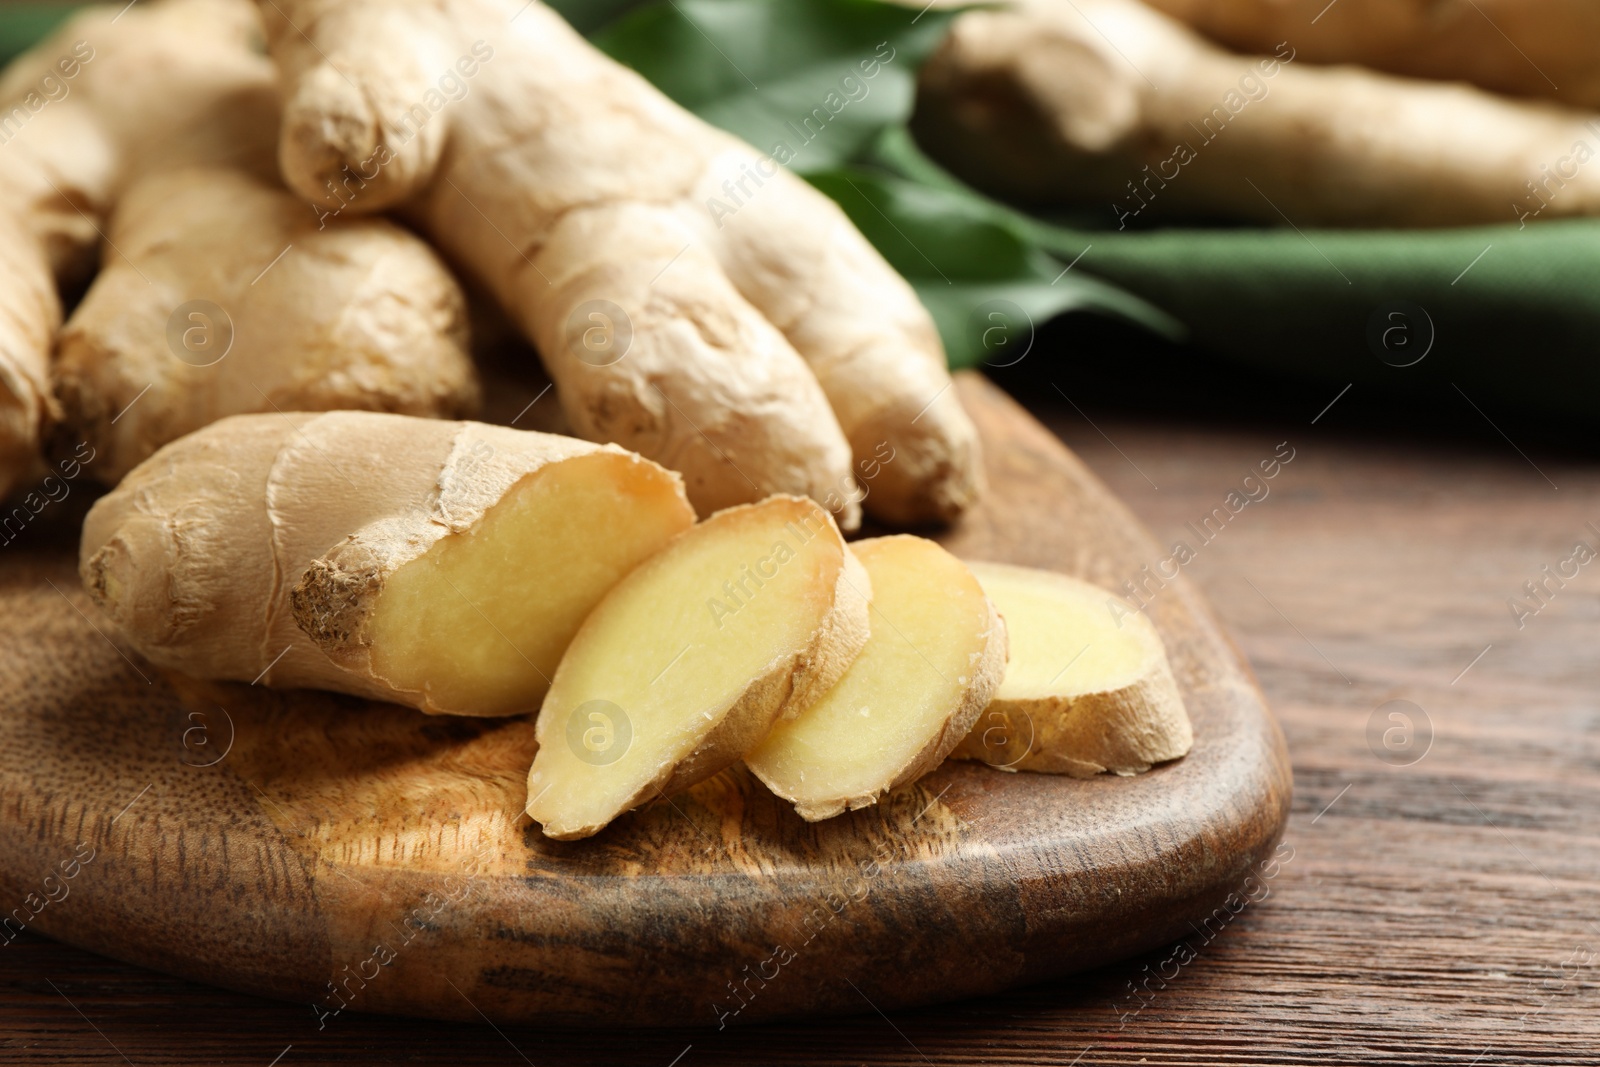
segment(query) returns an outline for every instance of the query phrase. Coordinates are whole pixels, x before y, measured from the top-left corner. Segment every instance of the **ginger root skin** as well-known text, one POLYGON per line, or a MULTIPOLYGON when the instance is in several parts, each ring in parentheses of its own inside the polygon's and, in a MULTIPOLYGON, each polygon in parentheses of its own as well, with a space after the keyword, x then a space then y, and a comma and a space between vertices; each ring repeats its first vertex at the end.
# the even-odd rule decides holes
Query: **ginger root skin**
POLYGON ((45 246, 18 215, 5 176, 4 166, 0 166, 0 500, 33 475, 39 465, 40 442, 47 426, 60 416, 49 382, 49 351, 63 313, 45 246))
POLYGON ((398 206, 449 256, 481 279, 538 349, 575 431, 589 439, 614 441, 681 471, 700 514, 779 493, 809 496, 827 506, 847 531, 860 521, 859 469, 876 472, 864 505, 886 521, 904 524, 952 519, 976 499, 982 484, 976 432, 954 394, 936 328, 917 298, 833 203, 779 163, 678 107, 641 78, 597 51, 543 4, 534 1, 512 19, 491 0, 262 0, 271 53, 283 72, 286 104, 280 156, 289 187, 322 209, 348 215, 398 206), (748 183, 737 212, 715 213, 730 180, 748 183), (464 88, 447 101, 438 88, 445 76, 464 88))
POLYGON ((1187 754, 1194 742, 1191 724, 1159 634, 1147 616, 1130 610, 1110 611, 1115 593, 1055 572, 988 562, 975 562, 968 565, 1007 619, 1012 655, 999 689, 952 757, 979 760, 1004 771, 1023 770, 1090 778, 1107 772, 1128 776, 1187 754))
POLYGON ((249 45, 258 22, 245 0, 165 0, 120 13, 108 5, 74 14, 54 33, 9 64, 0 76, 0 111, 9 123, 0 162, 0 498, 39 471, 41 446, 63 417, 51 385, 51 351, 63 315, 57 286, 79 286, 94 268, 105 215, 130 176, 140 170, 220 159, 270 175, 271 152, 254 151, 213 120, 221 109, 246 129, 276 122, 275 83, 270 65, 249 45), (48 98, 41 87, 47 82, 57 89, 48 98))
POLYGON ((53 378, 68 432, 92 444, 99 457, 91 470, 111 485, 166 443, 230 414, 351 409, 448 418, 471 415, 480 404, 479 387, 468 349, 464 296, 442 262, 424 243, 385 219, 344 219, 325 224, 288 192, 238 169, 200 167, 161 172, 138 181, 122 195, 108 222, 108 241, 117 249, 60 333, 53 378))
POLYGON ((1572 175, 1550 178, 1579 142, 1597 143, 1591 115, 1544 102, 1505 99, 1468 86, 1411 80, 1351 67, 1315 67, 1299 61, 1293 41, 1279 42, 1268 56, 1240 56, 1223 51, 1180 23, 1133 0, 1087 0, 1072 4, 1027 0, 1013 7, 965 13, 923 70, 913 128, 930 153, 975 185, 1019 202, 1057 205, 1102 202, 1122 226, 1162 219, 1215 217, 1300 226, 1452 226, 1600 213, 1600 168, 1577 167, 1572 175))
POLYGON ((808 498, 776 496, 757 504, 726 508, 685 533, 619 583, 585 621, 562 661, 537 720, 538 752, 529 771, 527 812, 552 839, 591 837, 627 810, 680 791, 734 764, 759 744, 780 717, 800 711, 834 686, 869 640, 870 578, 846 546, 829 514, 808 498))
POLYGON ((262 53, 260 17, 250 0, 153 0, 129 8, 87 8, 5 69, 0 79, 0 108, 13 126, 0 155, 0 395, 0 493, 26 476, 42 446, 66 454, 92 446, 91 477, 113 482, 160 445, 217 417, 248 411, 361 408, 459 418, 475 410, 478 384, 467 354, 460 289, 430 249, 414 235, 384 220, 324 220, 281 188, 274 157, 280 110, 276 68, 262 53), (57 288, 81 285, 99 258, 102 269, 64 332, 57 288), (226 332, 237 341, 221 360, 186 350, 177 339, 226 332), (187 310, 197 300, 222 310, 219 315, 187 310), (59 87, 45 100, 39 87, 59 87))
POLYGON ((1546 97, 1573 107, 1600 109, 1600 7, 1587 0, 1341 0, 1331 7, 1326 0, 1144 0, 1222 45, 1241 53, 1266 54, 1287 40, 1298 49, 1300 61, 1322 64, 1354 64, 1409 77, 1470 83, 1484 89, 1518 96, 1546 97))
MULTIPOLYGON (((564 463, 606 456, 641 470, 651 489, 647 506, 664 514, 662 534, 632 553, 641 559, 693 520, 678 477, 617 447, 481 424, 359 412, 239 415, 221 420, 162 448, 93 506, 85 522, 79 568, 89 594, 137 650, 153 663, 200 678, 326 689, 406 704, 430 713, 499 714, 531 710, 538 701, 511 708, 443 705, 432 701, 428 686, 398 687, 373 671, 367 623, 401 568, 435 566, 431 551, 447 541, 469 538, 527 480, 564 463)), ((601 530, 638 519, 630 494, 619 494, 608 510, 581 518, 601 530)), ((518 647, 493 645, 497 665, 527 663, 518 647)), ((486 621, 490 637, 516 624, 513 612, 486 621)), ((591 577, 590 605, 610 586, 591 577)), ((569 625, 575 630, 589 604, 579 604, 569 625)), ((445 646, 459 635, 441 632, 432 638, 445 646)), ((613 581, 639 560, 621 560, 613 581)), ((481 617, 469 601, 465 617, 481 617)), ((487 594, 456 588, 456 596, 487 594)))

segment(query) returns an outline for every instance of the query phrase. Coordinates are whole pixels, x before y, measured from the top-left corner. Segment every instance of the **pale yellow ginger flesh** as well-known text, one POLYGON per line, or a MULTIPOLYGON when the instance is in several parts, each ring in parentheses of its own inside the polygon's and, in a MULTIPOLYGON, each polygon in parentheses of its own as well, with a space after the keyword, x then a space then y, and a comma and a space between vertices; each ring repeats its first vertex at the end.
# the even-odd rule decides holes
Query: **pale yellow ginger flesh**
POLYGON ((932 771, 967 733, 1000 684, 1007 655, 1006 626, 972 574, 960 561, 929 540, 905 535, 862 541, 852 548, 872 580, 871 635, 860 656, 830 692, 796 717, 779 722, 759 747, 746 758, 747 765, 776 794, 792 802, 803 819, 814 821, 875 803, 884 793, 932 771))
POLYGON ((685 528, 691 516, 656 469, 615 454, 598 453, 546 467, 526 477, 468 531, 441 540, 420 557, 392 573, 378 597, 368 626, 372 670, 399 689, 421 691, 432 705, 496 715, 534 710, 543 699, 562 655, 588 613, 621 578, 685 528))
POLYGON ((588 612, 616 581, 691 525, 694 517, 678 475, 616 447, 477 423, 344 411, 233 416, 162 447, 94 505, 84 523, 79 569, 88 592, 132 646, 153 663, 194 676, 291 688, 321 688, 408 705, 435 714, 502 715, 535 710, 564 647, 588 612))
POLYGON ((1191 726, 1159 635, 1147 616, 1128 610, 1113 594, 1097 586, 1053 572, 982 561, 968 565, 1006 620, 1012 655, 999 691, 953 756, 981 760, 1002 769, 1041 771, 1088 777, 1107 771, 1131 775, 1188 753, 1192 743, 1191 726))
POLYGON ((683 534, 617 585, 587 618, 562 660, 538 718, 538 752, 529 774, 527 813, 553 838, 590 836, 625 811, 692 785, 736 762, 757 744, 781 715, 809 704, 836 682, 867 642, 870 581, 846 547, 828 512, 806 498, 786 496, 724 510, 683 534))

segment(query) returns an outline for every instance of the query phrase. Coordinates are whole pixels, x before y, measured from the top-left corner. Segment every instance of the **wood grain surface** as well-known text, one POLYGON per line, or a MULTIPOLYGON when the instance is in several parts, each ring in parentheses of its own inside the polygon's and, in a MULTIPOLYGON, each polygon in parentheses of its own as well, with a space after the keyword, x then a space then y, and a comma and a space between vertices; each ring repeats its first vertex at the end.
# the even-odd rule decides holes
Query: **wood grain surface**
POLYGON ((1262 902, 1250 906, 1131 1019, 1128 987, 1173 954, 1170 946, 1076 977, 940 1007, 834 1019, 705 1033, 578 1031, 421 1022, 347 1013, 319 1033, 307 1009, 189 983, 26 934, 0 953, 0 1062, 34 1064, 329 1064, 370 1063, 672 1067, 779 1065, 1400 1064, 1600 1064, 1600 972, 1578 961, 1600 947, 1594 904, 1600 893, 1600 574, 1590 566, 1519 631, 1505 603, 1600 516, 1600 458, 1591 442, 1578 453, 1539 442, 1537 421, 1480 396, 1473 398, 1558 487, 1553 488, 1454 391, 1429 404, 1394 404, 1357 421, 1366 394, 1359 387, 1312 423, 1339 391, 1256 378, 1186 354, 1163 366, 1121 337, 1099 350, 1074 322, 1073 352, 1037 356, 1051 372, 1007 387, 1074 449, 1165 543, 1205 512, 1254 463, 1287 438, 1299 452, 1264 503, 1250 506, 1186 568, 1247 653, 1289 738, 1297 785, 1285 842, 1297 850, 1262 902), (1435 737, 1426 757, 1408 768, 1386 765, 1367 744, 1366 725, 1384 701, 1409 698, 1429 713, 1435 737), (1085 383, 1122 361, 1121 380, 1085 383))
MULTIPOLYGON (((744 772, 727 772, 679 797, 641 809, 588 842, 549 842, 521 814, 533 744, 531 720, 448 720, 332 695, 203 683, 160 672, 112 645, 76 585, 71 555, 19 547, 0 561, 0 688, 8 695, 0 729, 0 898, 24 905, 14 925, 184 977, 299 1002, 323 1030, 358 1011, 589 1027, 693 1026, 707 1033, 775 1018, 893 1009, 983 994, 1104 963, 1167 942, 1191 929, 1224 929, 1257 882, 1287 816, 1290 781, 1280 733, 1237 655, 1188 584, 1172 585, 1154 608, 1198 737, 1190 756, 1140 777, 1079 780, 953 762, 873 808, 806 825, 744 772)), ((960 387, 988 442, 990 489, 987 505, 944 537, 958 555, 1043 565, 1109 584, 1161 556, 1134 521, 1060 445, 993 386, 969 375, 960 387)))

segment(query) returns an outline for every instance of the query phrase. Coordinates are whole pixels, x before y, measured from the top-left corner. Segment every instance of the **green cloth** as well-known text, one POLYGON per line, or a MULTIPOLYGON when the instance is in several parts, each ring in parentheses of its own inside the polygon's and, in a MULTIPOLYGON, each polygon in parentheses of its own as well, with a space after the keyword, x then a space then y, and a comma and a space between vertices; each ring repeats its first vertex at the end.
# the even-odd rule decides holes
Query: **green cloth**
POLYGON ((1430 231, 1160 230, 1145 232, 1079 233, 1080 245, 1063 239, 1056 252, 1071 257, 1089 247, 1077 266, 1150 301, 1187 325, 1190 341, 1207 350, 1275 370, 1315 376, 1333 383, 1365 383, 1436 396, 1453 383, 1490 412, 1502 400, 1553 412, 1600 414, 1600 220, 1575 220, 1430 231), (1431 321, 1432 349, 1413 366, 1393 366, 1422 355, 1431 321), (1399 302, 1423 308, 1424 317, 1399 302))
MULTIPOLYGON (((977 194, 925 156, 901 129, 888 131, 849 181, 872 199, 835 193, 839 201, 893 263, 911 278, 937 316, 949 321, 968 311, 963 303, 942 300, 943 280, 973 262, 997 259, 978 250, 1002 231, 1051 255, 1072 270, 1133 295, 1157 310, 1157 317, 1086 291, 1087 300, 1067 308, 1109 314, 1172 336, 1160 312, 1181 323, 1181 338, 1203 353, 1341 386, 1356 383, 1433 398, 1456 387, 1489 412, 1503 401, 1542 411, 1600 416, 1600 218, 1423 230, 1298 230, 1291 227, 1171 228, 1141 230, 1057 225, 1024 215, 977 194), (946 249, 939 240, 965 232, 967 237, 946 249)), ((1026 302, 1042 290, 1037 284, 1010 294, 1036 320, 1040 314, 1026 302)), ((1048 293, 1066 284, 1063 278, 1041 288, 1048 293)))

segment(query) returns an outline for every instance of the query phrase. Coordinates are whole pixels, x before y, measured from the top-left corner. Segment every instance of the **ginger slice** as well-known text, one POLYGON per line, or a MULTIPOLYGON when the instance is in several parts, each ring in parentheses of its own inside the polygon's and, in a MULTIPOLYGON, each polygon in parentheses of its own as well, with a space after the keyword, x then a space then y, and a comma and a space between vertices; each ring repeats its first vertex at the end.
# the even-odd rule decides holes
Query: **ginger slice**
POLYGON ((975 577, 961 562, 931 541, 903 534, 858 542, 852 548, 872 580, 871 635, 865 649, 835 687, 796 718, 778 723, 745 763, 776 794, 792 802, 800 816, 812 822, 875 803, 884 793, 932 771, 967 733, 1000 684, 1007 657, 1007 628, 975 577))
POLYGON ((1130 611, 1111 611, 1114 593, 1055 572, 988 562, 968 565, 1006 619, 1011 641, 1011 659, 999 691, 953 757, 982 760, 996 767, 1091 777, 1109 770, 1123 776, 1148 771, 1152 765, 1184 756, 1193 744, 1190 723, 1159 634, 1146 615, 1130 611))
POLYGON ((594 453, 540 468, 513 487, 473 528, 436 542, 427 552, 390 574, 371 609, 365 628, 372 673, 398 689, 420 692, 430 706, 479 715, 513 714, 538 709, 565 649, 594 605, 623 577, 692 523, 692 513, 661 469, 619 453, 594 453))
POLYGON ((625 811, 685 788, 734 763, 761 740, 779 715, 809 703, 835 683, 867 641, 870 581, 847 549, 828 512, 806 498, 782 496, 721 511, 683 534, 617 585, 585 621, 561 662, 537 720, 538 753, 529 772, 527 813, 554 839, 589 837, 625 811))

